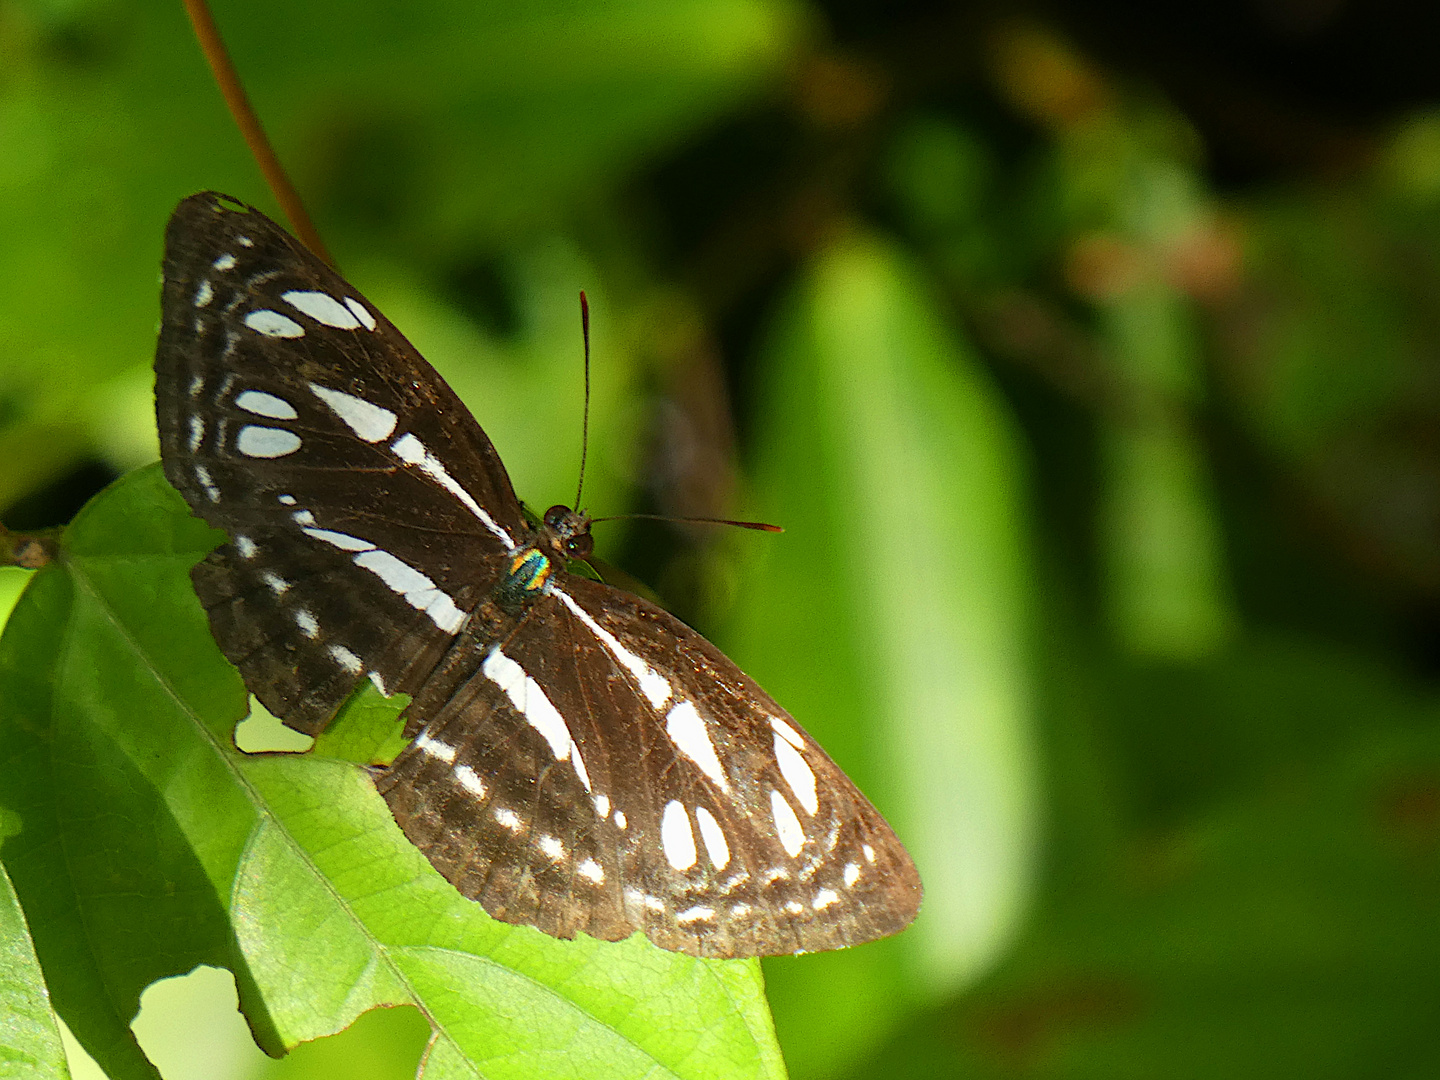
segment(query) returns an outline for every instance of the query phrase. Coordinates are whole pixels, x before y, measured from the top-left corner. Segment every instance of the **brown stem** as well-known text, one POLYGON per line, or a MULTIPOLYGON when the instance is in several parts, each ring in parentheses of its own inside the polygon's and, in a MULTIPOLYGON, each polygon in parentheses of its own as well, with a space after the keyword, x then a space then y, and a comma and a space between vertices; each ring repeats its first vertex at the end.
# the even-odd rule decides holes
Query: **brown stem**
POLYGON ((267 183, 301 241, 314 253, 333 268, 335 264, 307 213, 301 199, 276 155, 250 102, 205 0, 183 0, 200 45, 225 100, 267 183))

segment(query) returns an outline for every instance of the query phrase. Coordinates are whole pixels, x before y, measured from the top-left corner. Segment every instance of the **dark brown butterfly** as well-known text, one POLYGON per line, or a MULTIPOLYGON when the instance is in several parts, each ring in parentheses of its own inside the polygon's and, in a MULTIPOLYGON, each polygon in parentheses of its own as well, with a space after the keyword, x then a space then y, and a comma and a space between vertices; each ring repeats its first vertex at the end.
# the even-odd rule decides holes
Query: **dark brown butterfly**
POLYGON ((560 506, 528 522, 499 457, 476 421, 430 365, 360 293, 263 214, 224 196, 205 192, 182 201, 167 229, 155 399, 166 475, 196 513, 231 537, 192 572, 216 639, 259 700, 290 727, 313 735, 324 727, 362 679, 414 697, 405 717, 409 745, 375 780, 401 828, 445 877, 495 917, 568 939, 578 932, 613 941, 639 930, 664 948, 701 956, 737 957, 834 949, 895 933, 914 919, 923 893, 914 864, 888 825, 822 749, 759 687, 699 634, 645 600, 566 570, 590 551, 589 519, 560 506))

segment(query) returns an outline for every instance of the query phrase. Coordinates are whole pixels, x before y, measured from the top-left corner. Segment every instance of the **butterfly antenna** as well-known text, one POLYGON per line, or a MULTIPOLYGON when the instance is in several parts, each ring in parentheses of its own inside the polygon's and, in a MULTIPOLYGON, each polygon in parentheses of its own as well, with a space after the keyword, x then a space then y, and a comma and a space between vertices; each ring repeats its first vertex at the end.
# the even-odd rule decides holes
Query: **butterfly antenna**
POLYGON ((582 330, 584 345, 584 405, 582 427, 582 450, 576 499, 573 505, 577 513, 581 508, 581 500, 588 449, 588 429, 591 386, 590 363, 590 321, 588 301, 585 291, 580 290, 580 301, 582 320, 582 330))
POLYGON ((733 526, 752 530, 779 533, 784 531, 782 527, 769 523, 705 517, 680 517, 642 513, 622 514, 589 519, 592 524, 606 521, 640 519, 686 524, 711 524, 733 526))

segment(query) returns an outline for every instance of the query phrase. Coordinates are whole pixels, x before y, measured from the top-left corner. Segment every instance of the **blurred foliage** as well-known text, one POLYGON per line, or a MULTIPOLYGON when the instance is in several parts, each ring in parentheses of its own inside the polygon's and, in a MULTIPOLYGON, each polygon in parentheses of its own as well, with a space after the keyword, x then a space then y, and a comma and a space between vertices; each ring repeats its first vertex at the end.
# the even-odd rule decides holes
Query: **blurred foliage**
MULTIPOLYGON (((1362 133, 1343 166, 1218 185, 1206 136, 1159 88, 1109 71, 1051 27, 944 4, 859 19, 852 5, 753 0, 287 5, 268 0, 216 10, 255 101, 344 270, 408 333, 476 412, 532 506, 566 500, 575 481, 581 411, 576 290, 593 298, 596 354, 587 503, 594 511, 766 517, 788 527, 781 537, 637 523, 599 526, 600 552, 715 637, 819 738, 896 825, 921 864, 928 900, 916 927, 891 942, 764 965, 777 1036, 795 1077, 1348 1077, 1434 1074, 1440 1002, 1440 687, 1440 112, 1418 109, 1362 133)), ((68 623, 105 594, 133 634, 176 635, 144 617, 170 579, 109 562, 104 594, 82 560, 37 574, 0 567, 0 614, 26 587, 2 644, 0 834, 21 908, 6 905, 0 1053, 59 1060, 25 925, 59 1013, 96 1054, 145 1068, 122 1032, 147 983, 203 963, 232 969, 269 1048, 337 1029, 369 1003, 430 999, 446 982, 314 1008, 281 987, 270 948, 304 949, 266 900, 240 934, 231 921, 224 860, 199 838, 166 771, 199 758, 316 784, 324 760, 252 761, 195 741, 195 725, 131 696, 156 670, 117 667, 105 619, 68 623)), ((212 187, 270 207, 175 5, 109 0, 0 0, 0 519, 13 530, 61 524, 107 481, 155 458, 150 377, 162 228, 181 196, 212 187)), ((546 1075, 653 1067, 688 1076, 772 1071, 758 998, 716 1005, 717 985, 754 985, 748 967, 654 991, 649 1012, 596 1057, 573 1040, 605 1041, 609 1002, 594 994, 576 1016, 515 1009, 446 1043, 520 1054, 504 1066, 546 1075)), ((167 1074, 248 1077, 409 1076, 426 1040, 411 1008, 380 1010, 281 1059, 168 1054, 234 997, 196 988, 144 1001, 138 1043, 167 1074)), ((89 558, 184 523, 140 473, 89 514, 89 558)), ((478 917, 466 948, 560 983, 568 945, 525 953, 478 917)), ((598 970, 640 986, 648 956, 629 945, 596 950, 598 970)), ((340 757, 382 752, 384 718, 329 737, 340 757)), ((198 662, 183 677, 243 712, 237 686, 198 662)), ((333 879, 305 870, 292 882, 302 907, 333 879)), ((281 780, 243 812, 284 813, 281 780)), ((354 826, 375 808, 336 788, 354 826)))

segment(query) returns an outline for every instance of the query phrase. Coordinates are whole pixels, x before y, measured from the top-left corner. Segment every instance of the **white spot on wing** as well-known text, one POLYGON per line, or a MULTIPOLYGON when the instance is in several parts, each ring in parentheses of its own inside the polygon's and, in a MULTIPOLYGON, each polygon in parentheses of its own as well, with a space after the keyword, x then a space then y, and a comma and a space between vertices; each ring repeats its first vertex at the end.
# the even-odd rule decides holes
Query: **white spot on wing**
POLYGON ((366 329, 373 331, 377 324, 373 315, 356 299, 347 296, 344 303, 366 329))
POLYGON ((750 880, 750 874, 741 868, 736 871, 719 886, 721 892, 728 893, 746 883, 750 880))
POLYGON ((587 792, 591 790, 591 782, 577 743, 571 741, 571 759, 577 775, 587 792))
POLYGON ((538 683, 513 659, 505 655, 497 644, 490 649, 481 667, 482 673, 508 696, 511 702, 527 721, 547 742, 555 759, 560 762, 572 758, 575 770, 586 790, 590 790, 590 782, 576 745, 565 721, 538 683))
POLYGON ((823 888, 818 890, 813 899, 811 905, 814 910, 821 910, 835 903, 839 902, 840 898, 838 893, 831 889, 827 888, 823 888))
POLYGON ((328 294, 320 291, 292 290, 281 294, 283 299, 304 314, 318 322, 338 329, 353 330, 361 325, 360 321, 348 307, 328 294))
POLYGON ((290 587, 290 583, 282 577, 272 571, 267 570, 262 572, 261 577, 263 581, 276 596, 283 595, 290 587))
POLYGON ((562 590, 557 588, 552 591, 606 647, 622 666, 626 668, 636 679, 642 691, 652 705, 658 709, 673 695, 670 683, 642 659, 623 647, 615 637, 597 623, 575 600, 562 590))
POLYGON ((306 636, 312 639, 318 637, 319 628, 318 623, 313 614, 307 609, 300 606, 292 610, 292 617, 295 623, 306 636))
POLYGON ((387 438, 394 430, 397 420, 394 412, 353 395, 311 382, 309 386, 313 393, 362 440, 373 443, 387 438))
POLYGON ((769 720, 773 730, 786 741, 797 750, 805 750, 805 743, 803 737, 797 732, 795 728, 779 717, 771 716, 769 720))
POLYGON ((449 595, 440 590, 429 577, 388 552, 378 549, 370 549, 355 555, 354 563, 376 574, 393 591, 402 596, 413 607, 425 613, 441 629, 450 634, 456 633, 465 621, 465 613, 458 609, 449 595))
POLYGON ((711 862, 717 870, 722 870, 728 865, 730 854, 723 830, 709 810, 703 806, 696 806, 696 817, 704 846, 711 862))
POLYGON ((592 858, 587 858, 578 865, 576 871, 578 875, 596 884, 603 883, 605 875, 602 867, 592 858))
POLYGON ((346 551, 366 551, 375 550, 375 546, 368 541, 336 531, 317 528, 305 528, 301 530, 307 535, 346 551))
POLYGON ((709 779, 728 792, 729 783, 710 739, 706 724, 691 701, 685 700, 674 706, 666 716, 666 732, 678 750, 693 761, 709 779))
POLYGON ((418 466, 420 471, 460 500, 502 543, 509 550, 515 547, 514 541, 454 478, 448 472, 434 454, 430 453, 419 438, 412 433, 406 433, 394 442, 389 449, 407 465, 418 466))
POLYGON ((562 842, 558 838, 544 834, 537 840, 537 845, 545 855, 554 861, 560 862, 566 858, 562 842))
POLYGON ((808 815, 814 816, 818 808, 818 799, 815 774, 796 748, 777 734, 774 739, 774 751, 781 773, 808 815))
POLYGON ((861 870, 858 864, 852 862, 846 864, 843 874, 843 880, 846 887, 852 887, 860 877, 861 870))
POLYGON ((233 268, 236 264, 236 260, 234 254, 226 253, 214 260, 212 267, 219 271, 227 271, 233 268))
POLYGON ((203 279, 197 289, 194 300, 194 306, 198 308, 207 306, 213 299, 213 289, 208 279, 203 279))
POLYGON ((462 764, 454 767, 453 772, 456 779, 460 786, 478 798, 482 799, 486 798, 487 790, 485 784, 470 766, 462 764))
POLYGON ((233 540, 233 545, 242 558, 248 559, 253 558, 257 551, 257 547, 253 541, 249 537, 242 535, 236 535, 233 540))
POLYGON ((254 390, 244 390, 235 398, 235 405, 242 409, 252 413, 274 419, 293 420, 299 417, 296 409, 286 400, 270 393, 254 390))
POLYGON ((666 805, 662 814, 661 831, 662 848, 669 864, 677 871, 687 870, 694 865, 698 857, 693 834, 685 808, 679 801, 671 800, 666 805))
POLYGON ((253 247, 253 241, 247 236, 242 235, 236 238, 238 243, 247 248, 253 247))
POLYGON ((696 905, 678 913, 675 917, 677 922, 684 924, 712 919, 715 913, 713 908, 702 905, 696 905))
POLYGON ((188 422, 189 431, 188 448, 191 453, 195 452, 201 444, 204 434, 204 426, 202 418, 198 415, 192 415, 188 422))
POLYGON ((204 386, 204 380, 203 376, 197 374, 192 377, 188 387, 189 395, 193 397, 199 396, 204 386))
POLYGON ((302 326, 283 314, 267 309, 259 309, 248 313, 243 320, 246 326, 260 334, 271 337, 291 339, 303 337, 305 332, 302 326))
POLYGON ((194 473, 208 498, 213 502, 219 502, 221 493, 213 482, 207 467, 198 463, 193 466, 194 473))
POLYGON ((456 748, 432 737, 427 733, 422 731, 415 741, 415 746, 427 756, 436 758, 448 764, 454 761, 457 753, 456 748))
POLYGON ((496 807, 493 812, 496 821, 505 828, 513 832, 519 832, 522 828, 522 822, 518 815, 513 810, 503 807, 496 807))
POLYGON ((614 821, 617 827, 623 831, 627 828, 628 822, 623 810, 615 809, 613 817, 614 821))
POLYGON ((316 520, 312 512, 307 509, 302 509, 292 513, 291 518, 295 523, 304 527, 315 526, 316 520))
POLYGON ((795 857, 804 845, 804 834, 798 819, 792 807, 778 790, 771 789, 771 807, 777 835, 783 848, 790 857, 795 857))
POLYGON ((328 650, 333 659, 347 672, 353 674, 359 674, 364 666, 357 655, 343 645, 331 645, 328 650))
POLYGON ((870 844, 867 843, 863 845, 862 851, 868 863, 874 864, 876 861, 876 855, 874 849, 870 844))
POLYGON ((597 815, 602 819, 609 816, 611 804, 607 795, 603 794, 594 795, 594 803, 597 815))
POLYGON ((251 425, 245 425, 240 430, 236 439, 236 449, 247 457, 271 459, 288 455, 298 450, 302 444, 301 438, 293 432, 282 429, 251 425))
POLYGON ((277 498, 282 505, 295 506, 297 501, 293 495, 287 494, 280 494, 277 498))
POLYGON ((388 692, 381 675, 375 671, 371 671, 366 674, 373 686, 382 694, 388 696, 388 692))

